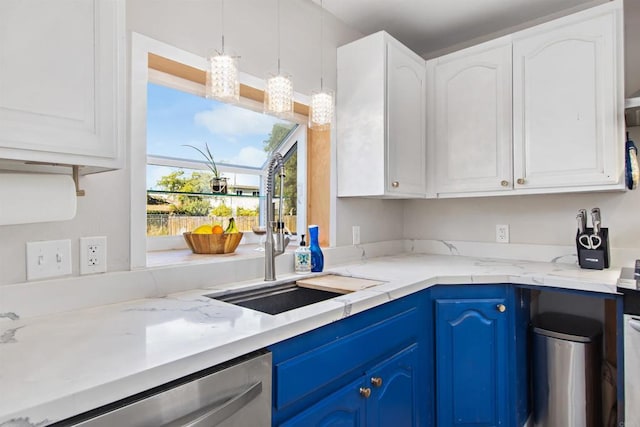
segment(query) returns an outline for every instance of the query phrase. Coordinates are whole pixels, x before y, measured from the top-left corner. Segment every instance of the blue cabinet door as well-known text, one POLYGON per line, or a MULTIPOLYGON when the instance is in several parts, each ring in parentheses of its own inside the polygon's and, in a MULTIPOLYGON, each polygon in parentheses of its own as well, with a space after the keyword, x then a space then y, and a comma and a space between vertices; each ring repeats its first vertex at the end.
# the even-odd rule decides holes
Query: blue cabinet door
POLYGON ((361 376, 357 381, 351 383, 328 396, 299 414, 280 425, 282 427, 365 427, 365 404, 366 398, 360 394, 360 388, 364 386, 364 380, 361 376))
POLYGON ((418 426, 418 405, 426 403, 416 401, 420 395, 419 391, 418 364, 418 346, 414 344, 386 360, 366 374, 365 382, 369 383, 366 387, 371 388, 371 395, 366 404, 367 418, 367 426, 386 427, 413 427, 418 426))
POLYGON ((507 411, 508 357, 507 345, 508 339, 508 322, 509 312, 505 298, 481 298, 477 299, 435 299, 435 342, 436 364, 436 414, 438 427, 495 426, 507 426, 509 417, 507 411))

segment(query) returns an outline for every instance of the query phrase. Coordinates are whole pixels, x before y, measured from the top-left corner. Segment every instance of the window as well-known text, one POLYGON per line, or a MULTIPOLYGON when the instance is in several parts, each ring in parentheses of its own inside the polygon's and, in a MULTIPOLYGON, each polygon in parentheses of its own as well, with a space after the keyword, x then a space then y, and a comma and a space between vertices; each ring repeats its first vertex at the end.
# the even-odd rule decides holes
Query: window
MULTIPOLYGON (((170 210, 186 212, 187 208, 197 212, 199 204, 203 206, 198 213, 210 208, 207 218, 216 217, 217 213, 227 214, 230 207, 232 214, 248 217, 257 199, 257 217, 252 220, 264 224, 263 188, 264 166, 257 161, 258 151, 246 145, 242 154, 239 147, 234 153, 217 152, 211 134, 197 134, 208 130, 209 118, 203 113, 196 121, 194 111, 177 102, 164 104, 165 112, 148 110, 148 98, 164 94, 169 99, 175 100, 187 95, 206 112, 215 108, 211 101, 204 98, 205 69, 208 64, 204 58, 137 33, 132 33, 131 58, 130 172, 131 176, 130 223, 130 256, 132 269, 147 267, 147 250, 186 248, 182 235, 170 236, 168 230, 162 230, 162 215, 168 216, 170 210), (173 142, 183 152, 162 151, 162 143, 176 132, 171 126, 158 127, 154 132, 151 122, 171 113, 170 105, 174 107, 173 116, 182 116, 191 110, 191 126, 199 126, 194 138, 185 142, 202 148, 205 142, 209 144, 223 174, 228 180, 227 194, 207 192, 206 165, 198 152, 188 147, 182 147, 184 141, 173 142), (197 191, 178 191, 168 182, 158 185, 160 177, 173 174, 183 180, 194 180, 192 184, 197 191), (147 211, 158 215, 156 224, 151 226, 147 219, 147 211), (154 231, 147 238, 147 231, 153 227, 154 231)), ((319 134, 307 130, 307 97, 296 93, 295 116, 288 122, 262 114, 262 93, 263 79, 240 73, 240 104, 235 106, 259 117, 273 120, 272 125, 279 124, 292 126, 286 136, 275 143, 277 150, 285 156, 287 169, 292 168, 296 170, 297 185, 290 187, 285 197, 291 200, 282 213, 296 217, 296 224, 291 226, 292 231, 305 230, 308 221, 320 224, 325 233, 329 232, 329 210, 335 206, 325 200, 329 195, 329 170, 326 166, 330 150, 329 133, 319 134), (323 159, 314 170, 306 168, 317 163, 307 164, 308 157, 323 159), (313 211, 307 209, 307 200, 310 196, 319 201, 313 211), (314 151, 307 153, 308 138, 314 151), (314 194, 308 193, 310 186, 314 194)), ((243 244, 260 239, 253 233, 244 233, 243 244)), ((154 266, 176 262, 169 258, 165 261, 154 262, 154 266)), ((172 234, 192 225, 177 225, 172 234)), ((225 109, 230 107, 221 103, 218 108, 225 109)), ((270 132, 258 142, 263 143, 270 132)), ((264 144, 253 147, 264 149, 264 144)), ((243 226, 249 228, 249 222, 243 226)))
MULTIPOLYGON (((242 229, 251 230, 255 224, 265 225, 264 189, 265 167, 271 151, 277 149, 287 160, 286 168, 296 170, 284 183, 291 182, 285 197, 288 201, 284 213, 290 216, 288 226, 292 232, 306 228, 306 149, 307 143, 306 106, 296 102, 296 115, 289 121, 262 114, 262 80, 241 73, 241 101, 233 106, 206 99, 204 93, 206 59, 139 34, 132 34, 131 97, 131 269, 147 267, 147 251, 186 248, 186 243, 180 234, 196 225, 192 217, 201 217, 203 221, 228 223, 228 218, 233 215, 242 229), (227 179, 226 193, 214 191, 204 159, 197 150, 184 146, 190 145, 203 149, 205 142, 209 145, 222 176, 227 179)), ((258 243, 259 237, 251 232, 244 234, 243 243, 258 243)), ((154 257, 154 265, 176 262, 171 258, 157 262, 154 257)), ((305 96, 295 95, 304 101, 305 96)))
POLYGON ((282 152, 288 159, 286 165, 287 177, 285 181, 284 216, 286 225, 292 233, 296 233, 297 189, 296 145, 289 142, 296 133, 297 124, 237 106, 226 104, 174 88, 149 82, 147 93, 147 236, 181 236, 183 232, 190 231, 203 224, 218 224, 225 227, 233 216, 240 231, 250 233, 254 227, 264 226, 264 218, 259 215, 261 211, 262 179, 270 154, 275 151, 282 152), (207 170, 204 157, 198 150, 206 153, 208 148, 213 156, 217 169, 224 181, 212 184, 213 174, 207 170))

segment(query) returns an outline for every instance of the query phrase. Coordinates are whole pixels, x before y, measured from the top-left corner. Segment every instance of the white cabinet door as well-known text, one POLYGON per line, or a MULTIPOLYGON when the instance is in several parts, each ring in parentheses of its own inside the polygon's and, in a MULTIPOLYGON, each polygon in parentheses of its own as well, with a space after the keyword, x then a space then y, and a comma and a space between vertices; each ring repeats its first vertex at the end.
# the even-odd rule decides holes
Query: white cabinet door
POLYGON ((426 181, 425 124, 426 117, 425 108, 425 61, 408 54, 401 48, 392 43, 387 43, 387 52, 387 171, 386 190, 391 193, 410 195, 420 195, 424 197, 426 190, 425 185, 426 181))
POLYGON ((623 129, 620 123, 621 87, 620 74, 621 2, 614 2, 606 5, 524 31, 514 41, 514 168, 515 188, 572 187, 613 184, 621 179, 621 147, 623 140, 623 129))
POLYGON ((19 160, 96 166, 102 168, 121 167, 121 152, 123 97, 123 4, 121 0, 55 0, 3 0, 0 4, 0 158, 19 160))
POLYGON ((435 146, 436 192, 445 193, 512 190, 512 111, 511 70, 511 42, 508 37, 439 58, 435 66, 435 138, 433 142, 435 146))
POLYGON ((337 101, 337 165, 338 197, 421 198, 426 196, 426 184, 425 86, 426 66, 424 60, 384 32, 378 32, 338 48, 337 57, 338 82, 337 101))

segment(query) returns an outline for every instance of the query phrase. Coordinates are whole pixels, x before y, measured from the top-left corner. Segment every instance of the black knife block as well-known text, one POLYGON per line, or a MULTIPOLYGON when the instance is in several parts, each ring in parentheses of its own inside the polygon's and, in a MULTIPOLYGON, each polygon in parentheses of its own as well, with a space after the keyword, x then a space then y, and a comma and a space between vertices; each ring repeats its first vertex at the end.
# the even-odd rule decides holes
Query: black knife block
MULTIPOLYGON (((594 269, 601 270, 605 268, 609 268, 610 262, 610 255, 608 233, 608 228, 602 228, 598 231, 602 242, 599 248, 595 249, 587 249, 582 246, 579 241, 580 232, 577 232, 576 237, 576 241, 578 260, 580 267, 586 269, 594 269)), ((593 234, 593 228, 586 228, 584 234, 590 235, 593 234)))

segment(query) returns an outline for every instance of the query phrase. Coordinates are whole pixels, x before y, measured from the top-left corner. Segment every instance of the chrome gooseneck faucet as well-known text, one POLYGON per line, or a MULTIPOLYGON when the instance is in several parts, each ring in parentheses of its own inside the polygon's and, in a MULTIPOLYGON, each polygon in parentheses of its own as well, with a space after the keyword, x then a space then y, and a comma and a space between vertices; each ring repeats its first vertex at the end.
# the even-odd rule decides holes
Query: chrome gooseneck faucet
POLYGON ((265 281, 272 281, 276 280, 275 273, 275 258, 283 253, 286 247, 289 243, 289 238, 285 236, 285 229, 282 216, 283 210, 284 180, 285 176, 284 169, 284 161, 281 153, 274 153, 270 159, 267 172, 266 193, 266 230, 265 253, 265 281), (279 216, 278 221, 274 221, 274 212, 273 197, 275 182, 275 178, 277 170, 280 170, 280 175, 279 216))

